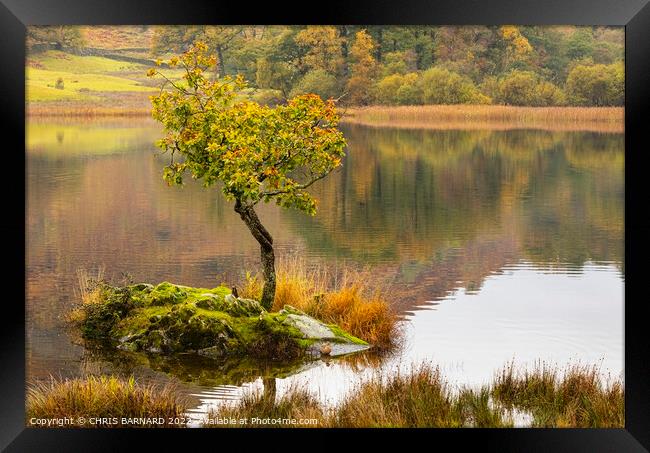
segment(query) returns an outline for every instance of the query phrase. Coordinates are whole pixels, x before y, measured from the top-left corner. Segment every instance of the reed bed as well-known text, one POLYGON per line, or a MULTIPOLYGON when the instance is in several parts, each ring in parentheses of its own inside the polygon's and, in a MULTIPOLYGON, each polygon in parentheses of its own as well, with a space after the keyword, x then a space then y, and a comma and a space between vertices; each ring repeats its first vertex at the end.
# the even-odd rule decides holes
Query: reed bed
POLYGON ((536 427, 624 427, 624 384, 618 379, 603 379, 596 365, 572 364, 561 370, 555 366, 538 362, 532 370, 517 370, 513 364, 506 365, 495 377, 492 393, 496 400, 508 407, 516 407, 529 411, 533 418, 532 425, 536 427))
MULTIPOLYGON (((209 412, 204 423, 205 427, 445 427, 513 427, 515 411, 529 417, 527 422, 532 427, 588 427, 599 428, 624 426, 624 388, 621 379, 603 379, 597 367, 575 364, 562 368, 539 363, 531 370, 518 369, 511 363, 498 372, 492 382, 477 388, 455 388, 449 385, 438 368, 425 362, 409 371, 390 375, 380 372, 354 386, 336 405, 325 405, 306 389, 293 385, 281 395, 277 394, 274 379, 264 379, 264 391, 247 393, 238 402, 226 402, 209 412)), ((137 384, 133 378, 123 379, 112 376, 90 376, 86 378, 42 381, 32 385, 27 390, 27 419, 71 420, 66 427, 110 427, 133 426, 186 427, 182 421, 187 408, 187 401, 173 385, 157 386, 137 384), (125 418, 163 419, 163 423, 134 425, 123 422, 125 418), (90 417, 103 420, 90 424, 90 417), (77 421, 85 418, 83 425, 77 421)))
POLYGON ((624 107, 527 107, 492 105, 425 105, 421 106, 375 106, 346 109, 342 122, 369 126, 420 129, 479 129, 502 130, 530 128, 548 130, 580 130, 600 132, 624 132, 624 107))
MULTIPOLYGON (((455 390, 448 384, 438 368, 425 363, 407 372, 389 376, 378 373, 368 380, 357 384, 342 401, 332 407, 326 407, 305 389, 293 387, 278 398, 273 390, 248 394, 237 403, 226 404, 210 412, 207 419, 222 418, 236 420, 247 418, 298 420, 315 419, 319 422, 308 426, 357 428, 378 427, 513 427, 515 410, 531 417, 531 427, 624 427, 623 384, 619 379, 605 385, 596 367, 569 364, 563 371, 540 363, 531 371, 517 370, 511 363, 497 373, 493 382, 476 389, 464 387, 455 390)), ((237 426, 250 427, 249 423, 237 426)))
POLYGON ((204 422, 204 427, 213 428, 252 428, 276 427, 280 428, 295 427, 325 427, 329 424, 325 409, 313 395, 306 390, 293 386, 282 397, 276 398, 275 392, 254 392, 245 394, 243 398, 235 404, 225 405, 208 413, 207 420, 223 419, 223 423, 214 423, 204 422), (246 419, 246 423, 239 422, 246 419), (293 419, 296 423, 290 423, 293 419))
POLYGON ((489 388, 482 388, 478 390, 462 389, 456 393, 452 391, 438 369, 424 363, 407 374, 399 374, 387 379, 379 375, 357 386, 332 413, 329 423, 333 426, 354 428, 359 427, 501 427, 513 426, 502 407, 490 405, 489 388))
POLYGON ((160 386, 138 384, 133 378, 123 379, 113 376, 91 376, 81 379, 70 379, 60 380, 52 378, 48 381, 39 382, 31 386, 27 392, 26 416, 28 424, 31 419, 70 419, 70 423, 60 427, 171 427, 183 426, 175 419, 184 417, 187 405, 185 399, 172 385, 160 386), (163 423, 147 423, 137 424, 123 423, 123 418, 136 418, 159 419, 163 423), (90 420, 91 417, 97 419, 103 419, 96 423, 90 420))
POLYGON ((116 106, 74 105, 56 105, 52 106, 36 105, 28 105, 26 111, 27 117, 74 117, 72 118, 86 117, 151 117, 151 107, 131 107, 127 108, 116 106))

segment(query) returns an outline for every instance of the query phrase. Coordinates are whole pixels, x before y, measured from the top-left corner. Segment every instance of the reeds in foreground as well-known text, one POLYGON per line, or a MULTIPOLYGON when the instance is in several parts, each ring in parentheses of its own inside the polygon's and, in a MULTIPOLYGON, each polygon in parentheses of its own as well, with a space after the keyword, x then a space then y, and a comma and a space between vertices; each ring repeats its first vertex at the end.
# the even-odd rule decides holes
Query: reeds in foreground
POLYGON ((258 418, 299 419, 308 417, 318 419, 320 427, 513 427, 516 410, 519 417, 528 418, 531 427, 624 427, 624 393, 622 381, 615 380, 606 386, 595 366, 569 365, 562 372, 556 367, 539 364, 531 371, 516 371, 513 364, 509 364, 497 374, 493 383, 476 389, 464 387, 457 390, 450 388, 438 368, 424 363, 409 372, 388 376, 378 374, 369 380, 360 383, 337 405, 327 408, 321 405, 304 389, 292 388, 279 399, 272 393, 257 393, 246 396, 234 406, 226 406, 211 413, 208 417, 258 418))
POLYGON ((184 426, 179 423, 186 409, 186 401, 171 385, 159 386, 137 384, 133 378, 123 379, 113 376, 90 376, 82 379, 53 379, 32 385, 27 392, 26 418, 29 426, 31 419, 62 419, 66 417, 70 420, 69 424, 54 427, 159 427, 169 427, 184 426), (127 418, 150 419, 149 423, 124 423, 127 418))
MULTIPOLYGON (((280 399, 270 392, 249 394, 233 406, 229 404, 211 412, 205 420, 231 420, 235 426, 250 427, 250 420, 277 420, 278 426, 344 427, 350 428, 387 427, 502 427, 513 426, 504 409, 491 403, 488 388, 477 391, 463 388, 460 392, 452 392, 438 369, 425 364, 408 373, 387 377, 378 374, 368 381, 358 384, 341 403, 331 408, 324 407, 306 390, 292 386, 280 399), (246 424, 238 424, 241 419, 247 420, 246 424), (319 423, 306 423, 315 420, 319 423)), ((209 424, 205 426, 231 426, 227 424, 209 424)))
POLYGON ((216 428, 228 428, 239 427, 244 428, 263 427, 327 427, 327 417, 324 409, 315 397, 306 390, 297 387, 293 387, 280 398, 275 398, 275 392, 260 392, 248 393, 234 405, 223 405, 219 410, 210 412, 203 427, 216 428), (239 423, 244 419, 246 423, 239 423))
POLYGON ((477 390, 462 389, 458 392, 453 392, 437 368, 424 364, 408 373, 386 378, 379 376, 361 384, 336 408, 330 422, 333 426, 348 427, 497 427, 513 426, 502 407, 491 405, 488 387, 477 390))
MULTIPOLYGON (((604 381, 596 366, 570 365, 562 370, 539 362, 532 370, 518 369, 511 363, 498 372, 493 382, 478 388, 451 388, 437 367, 425 363, 407 372, 388 375, 378 373, 368 380, 359 382, 337 405, 326 406, 307 390, 294 385, 281 395, 277 395, 274 378, 264 379, 264 392, 248 393, 236 403, 224 404, 209 413, 204 423, 206 427, 512 427, 515 412, 527 418, 526 423, 533 427, 624 427, 624 389, 621 379, 604 381)), ((122 420, 126 418, 158 418, 165 421, 161 424, 142 424, 137 426, 185 427, 180 423, 186 410, 186 401, 174 387, 166 386, 161 388, 137 384, 133 379, 124 380, 111 376, 91 377, 83 379, 53 380, 32 385, 27 391, 27 421, 33 418, 54 420, 66 417, 74 422, 66 426, 103 427, 135 426, 122 420), (88 422, 91 417, 101 422, 92 424, 88 422), (80 418, 85 419, 85 424, 74 423, 80 418)))
POLYGON ((557 367, 538 362, 532 370, 516 370, 513 364, 506 365, 495 377, 492 393, 496 400, 509 407, 516 407, 530 412, 533 418, 532 425, 536 427, 624 427, 624 387, 620 380, 605 381, 601 376, 597 367, 577 364, 571 365, 561 372, 557 367))

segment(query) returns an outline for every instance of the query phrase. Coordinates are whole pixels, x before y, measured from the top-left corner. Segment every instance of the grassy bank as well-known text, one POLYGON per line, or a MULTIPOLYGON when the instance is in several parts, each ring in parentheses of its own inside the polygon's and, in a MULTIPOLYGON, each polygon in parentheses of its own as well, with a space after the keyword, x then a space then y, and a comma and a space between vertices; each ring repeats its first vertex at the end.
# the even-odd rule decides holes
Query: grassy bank
POLYGON ((424 105, 422 106, 375 106, 347 109, 342 120, 348 123, 380 127, 394 127, 414 129, 480 129, 503 130, 527 128, 549 130, 580 130, 602 132, 624 132, 624 107, 525 107, 494 105, 424 105))
MULTIPOLYGON (((302 420, 317 419, 318 423, 302 424, 313 427, 509 427, 514 425, 515 414, 527 416, 531 427, 624 427, 624 390, 621 380, 605 382, 594 367, 571 365, 562 371, 545 365, 539 365, 531 370, 516 370, 511 363, 500 371, 493 382, 478 389, 464 388, 453 390, 437 369, 425 364, 407 373, 388 377, 379 375, 354 387, 340 403, 330 409, 321 405, 313 395, 303 389, 293 388, 277 399, 272 393, 256 393, 247 395, 235 405, 225 405, 209 414, 207 419, 228 418, 289 419, 302 420)), ((211 424, 205 427, 251 426, 251 425, 211 424)))
POLYGON ((111 376, 89 377, 82 379, 51 380, 32 385, 27 391, 26 416, 28 426, 45 426, 30 423, 30 419, 56 419, 69 418, 71 423, 64 426, 53 425, 53 427, 120 427, 124 426, 149 427, 174 427, 181 426, 175 419, 183 416, 187 408, 185 399, 171 386, 159 387, 139 384, 132 378, 127 380, 111 376), (163 423, 145 423, 141 425, 125 424, 123 418, 141 418, 160 419, 163 423), (90 420, 91 417, 104 420, 96 423, 90 420))

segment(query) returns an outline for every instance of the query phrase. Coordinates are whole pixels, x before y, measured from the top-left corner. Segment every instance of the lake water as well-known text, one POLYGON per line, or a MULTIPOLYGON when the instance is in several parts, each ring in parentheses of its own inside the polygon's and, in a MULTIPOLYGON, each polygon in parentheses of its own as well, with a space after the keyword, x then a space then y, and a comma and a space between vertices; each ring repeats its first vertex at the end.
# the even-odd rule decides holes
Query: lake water
POLYGON ((65 327, 65 314, 75 300, 76 270, 105 268, 106 276, 118 282, 125 274, 136 281, 175 283, 208 287, 241 279, 244 269, 256 269, 258 246, 220 193, 191 183, 182 188, 168 188, 160 176, 166 159, 151 145, 161 131, 151 120, 50 122, 33 120, 27 126, 27 371, 29 381, 53 375, 67 377, 99 372, 133 374, 145 381, 181 380, 181 388, 192 397, 197 418, 213 403, 239 397, 246 389, 264 386, 264 376, 275 376, 278 393, 293 385, 306 385, 325 401, 334 402, 378 369, 393 370, 426 361, 439 365, 451 383, 459 385, 486 383, 497 369, 513 359, 519 364, 531 364, 537 359, 561 365, 577 361, 600 364, 603 372, 619 375, 623 370, 624 256, 624 135, 583 132, 382 129, 343 125, 349 148, 343 167, 312 188, 321 205, 314 218, 270 205, 261 208, 260 217, 274 237, 278 256, 300 256, 310 262, 370 269, 378 281, 390 283, 396 309, 406 315, 404 347, 390 358, 379 358, 367 353, 341 360, 277 366, 255 363, 220 363, 197 359, 130 356, 100 357, 82 347, 65 327))

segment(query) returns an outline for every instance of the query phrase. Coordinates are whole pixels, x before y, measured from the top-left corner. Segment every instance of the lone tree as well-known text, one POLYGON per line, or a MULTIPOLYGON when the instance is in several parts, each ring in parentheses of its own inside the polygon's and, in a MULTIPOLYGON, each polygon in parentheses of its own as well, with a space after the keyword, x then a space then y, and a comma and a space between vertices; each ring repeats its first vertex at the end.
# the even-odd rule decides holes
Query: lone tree
POLYGON ((285 208, 295 208, 312 215, 316 214, 317 202, 306 189, 339 166, 344 155, 345 140, 338 128, 339 117, 333 100, 323 101, 318 95, 310 94, 295 97, 283 105, 272 108, 246 100, 243 92, 248 86, 242 77, 215 79, 207 71, 216 64, 216 57, 208 54, 208 46, 204 43, 196 41, 186 53, 167 61, 169 67, 182 67, 182 78, 171 79, 154 67, 148 71, 150 77, 160 76, 163 80, 159 95, 151 97, 153 107, 152 116, 164 126, 165 136, 156 143, 163 151, 171 153, 170 162, 164 169, 163 176, 169 185, 183 184, 183 175, 189 173, 193 179, 201 179, 206 188, 218 183, 227 200, 234 201, 234 208, 260 245, 264 282, 261 303, 267 310, 272 306, 275 294, 276 281, 273 239, 258 217, 254 207, 261 201, 268 203, 272 201, 285 208), (177 154, 182 158, 175 162, 177 154))

